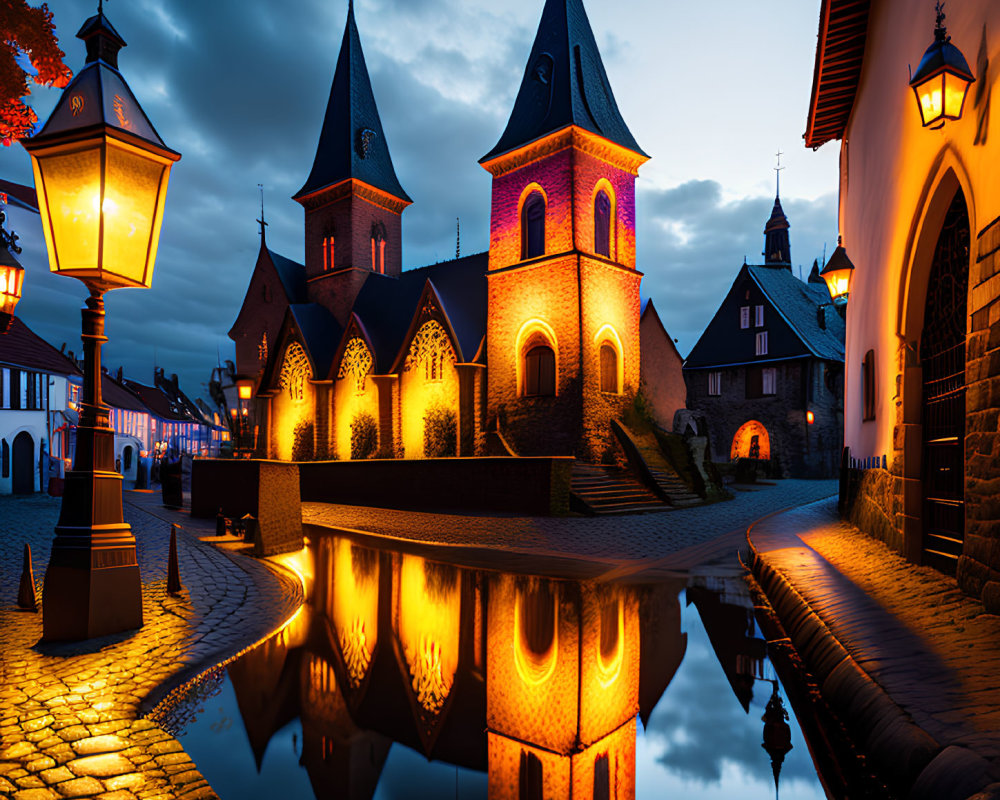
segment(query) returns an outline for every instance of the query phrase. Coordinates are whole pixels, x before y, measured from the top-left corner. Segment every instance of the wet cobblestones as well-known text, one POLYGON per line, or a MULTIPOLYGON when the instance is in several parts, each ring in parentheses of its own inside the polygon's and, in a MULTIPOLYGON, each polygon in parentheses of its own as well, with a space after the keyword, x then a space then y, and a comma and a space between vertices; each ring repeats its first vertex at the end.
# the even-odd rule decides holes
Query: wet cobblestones
POLYGON ((290 580, 249 559, 235 558, 195 539, 200 524, 186 520, 178 545, 181 577, 186 587, 178 598, 166 595, 166 564, 171 512, 156 516, 130 504, 124 509, 135 534, 143 588, 144 627, 138 631, 76 644, 41 644, 41 615, 15 610, 24 541, 30 542, 39 596, 60 501, 39 495, 25 497, 0 497, 3 535, 0 539, 0 787, 0 796, 23 800, 88 797, 116 800, 177 797, 195 800, 216 796, 177 741, 150 721, 139 718, 140 703, 156 688, 224 659, 270 632, 300 604, 300 589, 290 580))

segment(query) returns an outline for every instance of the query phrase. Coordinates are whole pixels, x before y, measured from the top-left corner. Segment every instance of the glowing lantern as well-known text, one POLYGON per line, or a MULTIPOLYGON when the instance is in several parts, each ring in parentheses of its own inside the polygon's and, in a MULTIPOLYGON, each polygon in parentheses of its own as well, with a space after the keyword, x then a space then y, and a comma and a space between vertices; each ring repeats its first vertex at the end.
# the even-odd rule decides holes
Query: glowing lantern
POLYGON ((847 303, 854 266, 848 257, 842 243, 842 238, 838 236, 838 245, 824 267, 820 274, 827 284, 833 302, 839 306, 847 303))
POLYGON ((941 127, 947 119, 957 120, 961 117, 968 88, 975 79, 961 51, 951 42, 944 25, 945 16, 942 9, 942 5, 939 1, 936 6, 936 22, 934 34, 934 41, 926 51, 916 71, 912 76, 909 84, 915 93, 924 127, 930 126, 941 127))
POLYGON ((236 382, 239 399, 242 401, 246 401, 252 399, 253 389, 253 381, 248 378, 238 378, 236 382))
POLYGON ((126 44, 101 12, 87 20, 77 35, 87 43, 86 64, 63 93, 40 133, 21 142, 32 158, 40 214, 52 271, 82 279, 92 291, 123 287, 147 287, 151 285, 170 168, 181 156, 166 146, 153 127, 117 68, 118 50, 126 44))
POLYGON ((814 412, 810 410, 806 412, 806 420, 808 424, 812 425, 815 421, 815 416, 814 412))
POLYGON ((6 247, 0 246, 0 333, 8 332, 12 323, 15 308, 21 297, 24 271, 12 254, 6 247))

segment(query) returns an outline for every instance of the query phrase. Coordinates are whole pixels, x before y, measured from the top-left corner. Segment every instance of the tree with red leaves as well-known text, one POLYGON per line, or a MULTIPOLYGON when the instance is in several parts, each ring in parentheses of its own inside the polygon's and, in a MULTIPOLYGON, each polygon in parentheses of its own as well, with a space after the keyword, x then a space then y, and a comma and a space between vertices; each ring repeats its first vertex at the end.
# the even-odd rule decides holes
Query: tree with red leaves
POLYGON ((24 98, 30 94, 29 78, 36 84, 62 88, 68 84, 72 76, 71 70, 63 63, 64 53, 59 48, 51 13, 44 2, 39 8, 28 7, 27 0, 0 0, 0 141, 6 147, 31 133, 37 120, 35 112, 24 103, 24 98), (26 57, 37 74, 29 75, 18 61, 19 54, 26 57))

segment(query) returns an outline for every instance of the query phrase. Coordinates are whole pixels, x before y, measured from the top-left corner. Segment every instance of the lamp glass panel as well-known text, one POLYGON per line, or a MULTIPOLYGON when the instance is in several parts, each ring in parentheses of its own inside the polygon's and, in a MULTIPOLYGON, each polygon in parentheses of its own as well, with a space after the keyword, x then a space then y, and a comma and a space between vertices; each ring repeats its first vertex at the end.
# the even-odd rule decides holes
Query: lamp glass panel
POLYGON ((50 226, 54 252, 50 252, 50 269, 55 272, 78 270, 95 270, 99 268, 100 204, 100 150, 95 148, 65 154, 41 155, 37 160, 43 183, 43 225, 50 226))
POLYGON ((150 286, 152 277, 152 265, 150 261, 150 241, 156 215, 164 166, 140 155, 111 145, 107 151, 104 209, 104 278, 107 282, 108 272, 123 277, 127 284, 150 286))
POLYGON ((945 112, 945 116, 952 119, 957 119, 961 116, 965 95, 969 85, 966 79, 950 73, 945 73, 944 78, 945 112))
POLYGON ((21 285, 23 281, 23 271, 9 266, 0 265, 0 312, 12 315, 21 295, 21 285))
POLYGON ((251 399, 252 391, 252 386, 248 384, 239 384, 238 387, 239 398, 243 400, 251 399))
POLYGON ((844 270, 834 270, 827 273, 823 276, 827 283, 830 294, 833 299, 840 297, 848 293, 849 289, 849 284, 852 270, 842 269, 844 270))
POLYGON ((924 127, 940 118, 943 112, 944 88, 944 74, 939 74, 923 82, 916 87, 916 93, 920 102, 920 109, 924 127))

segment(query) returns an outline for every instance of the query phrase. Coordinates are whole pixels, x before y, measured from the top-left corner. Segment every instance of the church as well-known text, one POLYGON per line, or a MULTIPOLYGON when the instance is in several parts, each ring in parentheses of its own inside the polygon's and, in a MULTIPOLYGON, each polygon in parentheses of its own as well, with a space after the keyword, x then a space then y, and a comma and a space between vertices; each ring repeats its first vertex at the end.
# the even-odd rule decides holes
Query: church
MULTIPOLYGON (((242 307, 231 330, 239 376, 253 381, 257 455, 282 460, 442 457, 494 454, 569 455, 591 462, 614 460, 618 445, 611 428, 640 389, 640 282, 635 253, 635 179, 647 157, 631 134, 617 106, 582 0, 547 0, 507 127, 479 164, 493 176, 489 251, 406 271, 402 269, 401 215, 412 202, 397 178, 374 97, 351 4, 315 158, 304 184, 293 198, 304 207, 305 265, 268 250, 264 236, 242 307)), ((668 342, 651 342, 650 352, 675 352, 663 325, 644 324, 641 329, 668 342)), ((683 388, 679 359, 660 368, 645 359, 661 384, 667 373, 683 388)), ((654 403, 677 403, 677 393, 656 391, 654 403)), ((654 407, 655 418, 670 421, 676 409, 654 407)))

